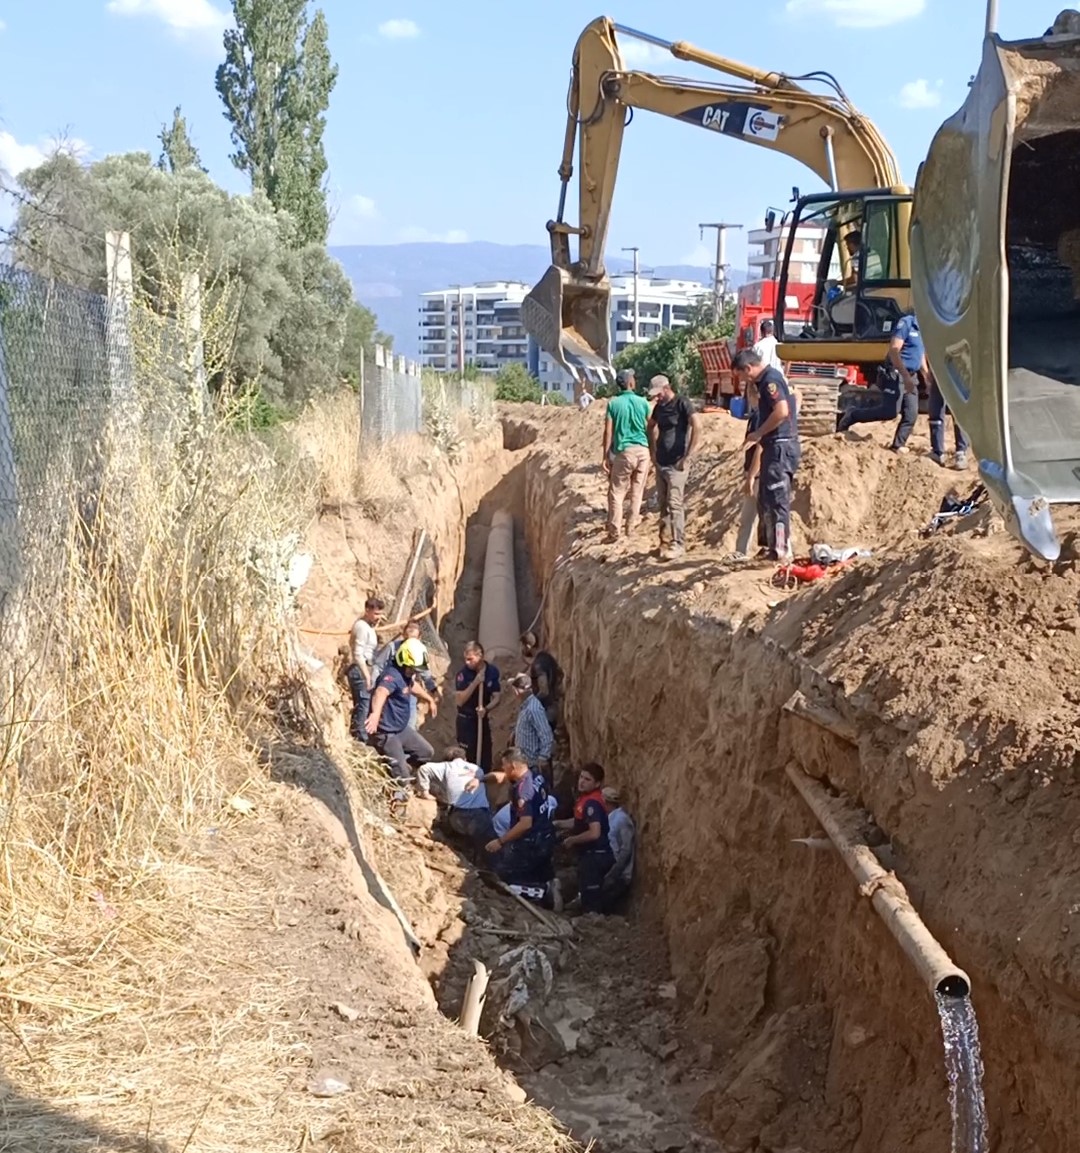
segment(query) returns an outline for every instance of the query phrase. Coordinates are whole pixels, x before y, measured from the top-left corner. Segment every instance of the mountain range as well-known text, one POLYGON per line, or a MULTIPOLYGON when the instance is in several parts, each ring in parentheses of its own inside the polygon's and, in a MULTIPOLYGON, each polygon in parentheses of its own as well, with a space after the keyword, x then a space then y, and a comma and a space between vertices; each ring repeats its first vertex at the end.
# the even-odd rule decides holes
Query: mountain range
MULTIPOLYGON (((390 245, 351 245, 330 247, 330 254, 340 262, 351 281, 357 300, 376 314, 380 329, 394 337, 394 351, 413 357, 418 355, 417 312, 423 292, 486 281, 517 281, 535 285, 550 264, 549 248, 539 245, 503 245, 481 241, 456 244, 427 242, 390 245)), ((669 265, 652 267, 650 275, 711 283, 711 269, 686 265, 669 265)), ((606 266, 613 275, 630 271, 633 265, 624 258, 608 257, 606 266)), ((745 282, 746 273, 731 271, 728 280, 733 287, 745 282)))

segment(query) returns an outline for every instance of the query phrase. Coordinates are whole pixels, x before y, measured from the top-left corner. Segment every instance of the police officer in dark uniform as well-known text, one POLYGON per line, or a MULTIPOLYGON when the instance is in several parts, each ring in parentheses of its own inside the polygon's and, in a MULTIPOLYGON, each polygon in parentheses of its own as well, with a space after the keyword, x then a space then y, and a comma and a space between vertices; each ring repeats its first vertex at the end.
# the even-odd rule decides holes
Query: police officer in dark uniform
POLYGON ((878 385, 883 396, 877 404, 850 410, 840 420, 837 431, 844 431, 856 424, 885 421, 900 417, 891 448, 897 452, 903 451, 917 420, 919 407, 918 389, 920 372, 927 373, 925 350, 914 313, 908 313, 899 320, 892 332, 887 359, 878 372, 878 385))
POLYGON ((759 516, 771 558, 783 563, 791 562, 790 517, 793 480, 801 458, 794 396, 782 372, 765 364, 761 354, 752 350, 743 350, 733 359, 733 367, 745 385, 754 387, 757 393, 759 417, 755 427, 747 433, 745 444, 747 450, 760 442, 762 453, 758 490, 759 516))

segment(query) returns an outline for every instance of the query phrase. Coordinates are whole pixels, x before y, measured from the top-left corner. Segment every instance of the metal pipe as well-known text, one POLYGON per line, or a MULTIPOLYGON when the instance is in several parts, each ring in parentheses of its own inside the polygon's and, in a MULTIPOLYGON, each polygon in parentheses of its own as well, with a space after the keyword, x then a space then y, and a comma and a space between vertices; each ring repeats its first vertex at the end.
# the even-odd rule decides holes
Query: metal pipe
POLYGON ((988 0, 987 4, 985 30, 985 36, 995 35, 997 31, 998 17, 998 0, 988 0))
POLYGON ((835 155, 833 139, 833 130, 830 126, 826 126, 821 129, 821 134, 824 140, 828 168, 830 176, 830 185, 832 190, 836 191, 839 186, 837 174, 835 155))
POLYGON ((486 658, 497 665, 500 660, 513 660, 519 655, 520 633, 515 574, 513 516, 505 510, 499 510, 493 515, 487 543, 478 632, 478 639, 485 651, 486 658))
POLYGON ((468 982, 459 1019, 460 1026, 470 1035, 478 1036, 480 1022, 486 998, 486 994, 490 978, 490 972, 480 960, 474 958, 474 972, 468 982))
POLYGON ((787 775, 818 820, 858 881, 860 894, 869 897, 875 909, 933 993, 944 997, 961 998, 970 995, 971 982, 966 973, 955 964, 929 931, 915 910, 904 887, 895 874, 884 869, 870 847, 858 840, 858 818, 847 802, 829 795, 819 783, 793 764, 786 767, 787 775))

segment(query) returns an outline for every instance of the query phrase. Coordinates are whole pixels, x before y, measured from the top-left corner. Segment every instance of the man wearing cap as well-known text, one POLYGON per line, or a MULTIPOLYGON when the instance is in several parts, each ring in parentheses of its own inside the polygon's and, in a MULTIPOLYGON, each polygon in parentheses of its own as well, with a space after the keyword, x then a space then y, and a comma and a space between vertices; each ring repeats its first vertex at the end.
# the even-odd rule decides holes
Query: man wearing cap
POLYGON ((628 369, 619 372, 617 379, 618 394, 608 401, 604 422, 602 468, 608 479, 608 540, 613 543, 619 540, 624 530, 623 515, 629 491, 629 507, 625 529, 627 534, 632 533, 640 521, 642 504, 650 465, 649 441, 647 427, 650 413, 648 401, 636 393, 634 370, 628 369))
POLYGON ((660 545, 664 559, 677 559, 685 553, 685 489, 690 458, 695 454, 700 438, 700 419, 689 399, 676 393, 667 376, 661 374, 651 378, 648 397, 655 402, 647 427, 656 473, 656 481, 660 510, 660 545))
POLYGON ((515 725, 514 743, 523 753, 530 769, 541 774, 545 778, 549 791, 551 787, 551 761, 554 742, 554 735, 543 705, 533 690, 531 679, 527 673, 520 673, 510 679, 510 685, 520 703, 515 725))
POLYGON ((603 887, 605 910, 610 910, 631 887, 634 869, 636 831, 634 822, 622 806, 620 790, 613 786, 605 786, 602 790, 602 797, 608 812, 609 841, 614 861, 604 878, 603 887))
POLYGON ((758 493, 759 515, 771 557, 781 563, 791 563, 790 517, 793 480, 801 455, 798 436, 795 400, 783 373, 764 364, 760 354, 751 349, 744 349, 733 359, 733 367, 744 383, 756 389, 759 418, 754 428, 748 431, 744 444, 746 450, 760 444, 762 449, 758 493))
POLYGON ((427 656, 419 641, 408 639, 400 646, 393 660, 380 675, 372 698, 371 709, 365 727, 375 746, 390 763, 391 776, 402 783, 410 778, 409 758, 423 763, 433 757, 433 748, 419 732, 410 726, 410 696, 415 695, 432 706, 434 702, 418 681, 427 656))

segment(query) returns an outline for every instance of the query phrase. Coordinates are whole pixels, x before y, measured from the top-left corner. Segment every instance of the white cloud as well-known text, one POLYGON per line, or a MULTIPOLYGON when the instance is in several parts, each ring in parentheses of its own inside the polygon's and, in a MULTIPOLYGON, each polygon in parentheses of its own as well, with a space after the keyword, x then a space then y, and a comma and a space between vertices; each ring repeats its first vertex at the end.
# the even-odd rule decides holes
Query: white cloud
POLYGON ((920 78, 905 83, 901 88, 898 95, 898 101, 901 107, 908 109, 928 109, 938 106, 941 101, 941 92, 942 82, 938 81, 932 88, 926 79, 920 78))
POLYGON ((715 247, 709 247, 703 242, 699 242, 691 251, 683 255, 677 263, 702 268, 712 268, 715 260, 715 247))
POLYGON ((411 19, 403 18, 398 18, 385 21, 378 26, 378 31, 381 36, 387 39, 410 39, 419 36, 420 29, 417 23, 411 19))
POLYGON ((217 8, 208 0, 107 0, 106 9, 112 14, 125 17, 152 17, 160 20, 176 35, 181 37, 191 34, 218 35, 226 28, 230 21, 230 14, 217 8))
POLYGON ((885 27, 919 16, 926 9, 926 0, 787 0, 786 9, 789 15, 824 18, 839 27, 869 29, 885 27))
POLYGON ((349 215, 362 220, 372 220, 378 218, 378 211, 374 199, 360 194, 355 194, 347 201, 346 210, 349 215))
POLYGON ((453 244, 460 244, 467 243, 469 238, 466 232, 460 229, 451 229, 444 233, 433 232, 423 227, 414 226, 401 229, 399 235, 399 241, 404 243, 431 242, 453 244))
POLYGON ((644 41, 627 37, 619 41, 619 50, 624 63, 628 69, 647 69, 658 65, 665 60, 669 61, 673 60, 670 53, 644 41))
POLYGON ((14 178, 24 171, 36 167, 45 161, 47 154, 45 148, 36 144, 22 144, 10 133, 0 129, 0 172, 10 178, 14 178))

